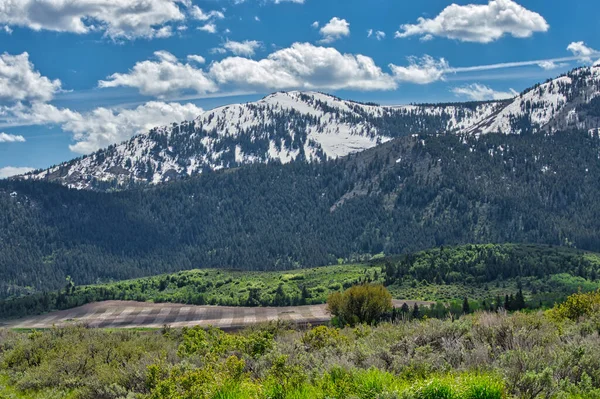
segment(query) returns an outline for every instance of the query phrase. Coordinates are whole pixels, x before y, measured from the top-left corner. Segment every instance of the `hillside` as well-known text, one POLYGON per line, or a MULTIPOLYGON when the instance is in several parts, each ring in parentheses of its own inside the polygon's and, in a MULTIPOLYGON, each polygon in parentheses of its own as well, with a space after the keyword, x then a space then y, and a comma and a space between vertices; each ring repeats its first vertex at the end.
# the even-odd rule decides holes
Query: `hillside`
POLYGON ((315 92, 292 92, 272 94, 255 103, 235 104, 207 111, 195 120, 153 129, 149 133, 75 160, 27 175, 28 179, 51 181, 79 189, 111 190, 170 181, 204 172, 254 163, 288 163, 295 160, 314 162, 337 158, 374 147, 395 138, 419 134, 466 134, 473 135, 493 133, 520 134, 561 131, 571 129, 597 131, 600 127, 599 99, 600 87, 600 66, 575 69, 567 74, 527 90, 512 100, 472 103, 412 105, 392 107, 358 103, 315 92))
POLYGON ((51 311, 69 309, 87 304, 108 301, 130 301, 195 305, 244 306, 249 307, 280 306, 297 306, 323 304, 331 293, 363 283, 384 283, 398 300, 442 301, 458 308, 466 296, 473 302, 473 309, 481 308, 482 301, 490 304, 498 298, 513 295, 521 289, 531 307, 550 306, 579 291, 594 291, 600 288, 600 254, 568 248, 517 244, 485 244, 437 248, 400 256, 378 257, 367 262, 288 271, 253 272, 215 269, 194 270, 130 280, 85 286, 67 285, 58 291, 32 295, 0 301, 0 319, 47 313, 51 311))
POLYGON ((598 215, 600 211, 600 138, 587 132, 564 132, 551 135, 420 136, 397 139, 362 153, 337 160, 313 164, 302 163, 261 165, 210 173, 194 178, 145 189, 131 190, 113 194, 72 190, 45 182, 0 181, 0 284, 2 295, 62 287, 68 274, 79 285, 114 279, 124 279, 196 268, 235 268, 247 270, 293 269, 337 263, 337 259, 377 253, 400 254, 443 245, 497 242, 523 242, 573 246, 583 249, 600 251, 598 215))

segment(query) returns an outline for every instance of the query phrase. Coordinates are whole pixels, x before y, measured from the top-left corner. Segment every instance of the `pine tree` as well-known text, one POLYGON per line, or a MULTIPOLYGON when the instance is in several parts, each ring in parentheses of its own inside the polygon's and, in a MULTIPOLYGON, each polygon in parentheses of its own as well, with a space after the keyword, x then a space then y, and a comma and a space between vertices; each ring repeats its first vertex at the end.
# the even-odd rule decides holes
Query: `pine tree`
POLYGON ((410 311, 410 309, 407 303, 403 303, 403 304, 400 309, 403 314, 408 315, 408 314, 410 311))
POLYGON ((517 294, 515 298, 515 303, 514 308, 515 306, 515 310, 521 310, 525 308, 526 306, 524 296, 522 290, 520 289, 517 294))
POLYGON ((420 319, 421 316, 419 307, 417 303, 415 303, 413 308, 412 315, 413 319, 420 319))
POLYGON ((464 315, 465 314, 469 314, 470 312, 470 306, 469 301, 467 297, 465 297, 463 301, 462 310, 464 315))

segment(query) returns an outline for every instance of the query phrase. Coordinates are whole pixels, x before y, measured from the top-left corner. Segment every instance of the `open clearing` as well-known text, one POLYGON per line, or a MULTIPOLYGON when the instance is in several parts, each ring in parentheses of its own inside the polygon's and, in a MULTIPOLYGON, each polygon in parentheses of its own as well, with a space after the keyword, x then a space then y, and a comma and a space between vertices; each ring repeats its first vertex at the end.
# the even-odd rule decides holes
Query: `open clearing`
MULTIPOLYGON (((285 307, 241 307, 199 306, 176 304, 162 304, 122 301, 107 301, 89 304, 80 307, 39 316, 34 316, 16 320, 0 322, 0 327, 5 328, 30 329, 47 328, 72 324, 83 324, 93 328, 159 328, 166 325, 176 328, 196 326, 212 326, 227 330, 239 329, 259 323, 278 320, 287 321, 300 324, 304 323, 317 324, 329 321, 331 317, 326 310, 326 305, 320 305, 285 307)), ((394 300, 394 306, 399 307, 406 303, 410 306, 414 306, 415 301, 406 301, 394 300)), ((430 302, 416 302, 422 305, 430 302)))

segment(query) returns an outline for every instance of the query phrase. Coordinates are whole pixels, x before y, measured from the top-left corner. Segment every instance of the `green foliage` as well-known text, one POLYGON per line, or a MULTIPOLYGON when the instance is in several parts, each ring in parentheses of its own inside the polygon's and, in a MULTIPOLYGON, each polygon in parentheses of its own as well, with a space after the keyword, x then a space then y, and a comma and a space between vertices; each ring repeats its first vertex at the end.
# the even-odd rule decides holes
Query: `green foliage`
POLYGON ((598 313, 600 310, 600 291, 587 293, 580 293, 569 296, 565 302, 556 306, 550 311, 550 315, 556 319, 560 320, 563 319, 569 319, 575 321, 584 316, 589 316, 598 313))
POLYGON ((338 329, 325 326, 319 326, 306 332, 302 338, 302 342, 308 350, 320 350, 324 348, 338 348, 348 342, 347 338, 341 335, 338 329))
POLYGON ((342 325, 355 325, 359 323, 371 324, 379 321, 385 313, 391 311, 393 307, 391 294, 384 286, 380 285, 365 284, 352 287, 342 293, 336 292, 330 295, 327 301, 329 312, 335 316, 342 325))
POLYGON ((306 331, 290 329, 280 324, 270 324, 231 334, 213 329, 190 328, 181 330, 139 332, 97 330, 73 327, 21 333, 0 330, 0 395, 18 399, 42 398, 99 399, 135 398, 140 399, 244 398, 257 399, 287 398, 308 399, 346 398, 387 399, 453 398, 460 399, 596 399, 600 391, 600 313, 584 314, 573 321, 559 323, 547 312, 513 313, 479 312, 453 319, 428 319, 338 329, 322 326, 306 331))
POLYGON ((157 303, 170 302, 199 305, 246 306, 276 306, 322 304, 330 293, 341 288, 341 282, 353 285, 366 281, 374 281, 374 275, 381 272, 379 266, 360 264, 349 264, 300 270, 294 275, 284 272, 260 272, 226 271, 216 269, 187 271, 174 274, 88 286, 76 286, 67 292, 63 290, 0 301, 0 318, 42 313, 54 310, 66 309, 92 302, 111 300, 151 301, 157 303))

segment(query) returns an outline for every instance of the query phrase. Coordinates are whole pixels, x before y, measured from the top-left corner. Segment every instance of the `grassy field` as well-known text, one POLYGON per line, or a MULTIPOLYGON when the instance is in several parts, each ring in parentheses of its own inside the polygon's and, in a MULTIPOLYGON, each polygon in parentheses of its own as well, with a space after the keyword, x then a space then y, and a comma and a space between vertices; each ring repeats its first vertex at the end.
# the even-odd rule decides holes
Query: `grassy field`
POLYGON ((521 290, 530 308, 550 307, 555 303, 580 290, 585 292, 600 289, 600 255, 569 248, 533 245, 493 244, 439 248, 407 255, 390 257, 377 257, 367 262, 281 272, 254 272, 208 269, 185 271, 174 274, 79 287, 70 279, 63 290, 0 301, 0 319, 39 314, 76 307, 89 303, 107 300, 125 300, 145 302, 232 306, 281 306, 323 304, 331 293, 365 282, 380 282, 386 285, 395 299, 450 302, 460 303, 466 298, 473 302, 473 309, 483 308, 521 290))

